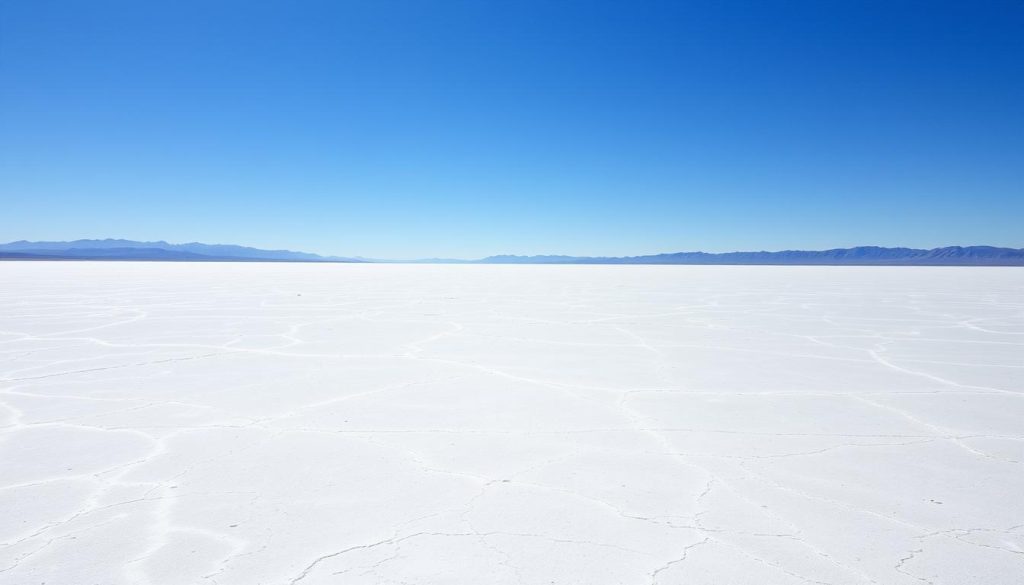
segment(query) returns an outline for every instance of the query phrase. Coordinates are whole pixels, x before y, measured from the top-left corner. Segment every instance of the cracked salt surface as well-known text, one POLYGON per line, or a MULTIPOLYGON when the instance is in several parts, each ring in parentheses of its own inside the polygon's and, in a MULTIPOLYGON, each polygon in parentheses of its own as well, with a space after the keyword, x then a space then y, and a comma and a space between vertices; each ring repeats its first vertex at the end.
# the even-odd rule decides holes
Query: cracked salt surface
POLYGON ((1024 581, 1024 282, 1022 268, 957 268, 594 266, 457 266, 38 262, 0 264, 0 583, 61 585, 519 584, 741 584, 1017 585, 1024 581))

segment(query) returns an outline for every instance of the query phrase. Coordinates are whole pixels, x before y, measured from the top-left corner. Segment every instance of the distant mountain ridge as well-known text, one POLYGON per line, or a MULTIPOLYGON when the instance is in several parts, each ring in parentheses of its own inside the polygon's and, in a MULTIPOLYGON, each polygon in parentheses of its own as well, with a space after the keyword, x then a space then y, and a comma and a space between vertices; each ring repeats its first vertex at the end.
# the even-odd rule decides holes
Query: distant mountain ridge
MULTIPOLYGON (((836 265, 901 266, 1024 266, 1024 249, 983 246, 956 246, 928 249, 861 246, 817 251, 793 250, 714 253, 698 252, 684 252, 622 257, 585 257, 558 255, 523 256, 501 255, 472 260, 444 259, 425 259, 401 261, 408 263, 495 264, 597 264, 734 265, 836 265)), ((124 260, 147 261, 264 261, 287 262, 372 262, 385 263, 398 261, 328 256, 288 250, 267 250, 236 245, 199 243, 171 244, 164 241, 145 242, 119 239, 92 239, 63 242, 40 242, 18 241, 0 245, 0 260, 124 260)))
POLYGON ((791 250, 772 252, 765 251, 716 253, 696 252, 684 252, 626 257, 519 256, 505 255, 487 257, 478 262, 492 264, 675 264, 698 265, 905 265, 958 266, 1024 266, 1024 249, 1005 248, 986 246, 954 246, 931 249, 891 248, 872 246, 851 247, 817 251, 791 250))
POLYGON ((362 262, 362 260, 286 250, 267 250, 236 245, 192 243, 173 244, 163 241, 146 242, 118 239, 84 239, 65 242, 51 242, 47 241, 33 242, 22 240, 0 245, 0 259, 21 260, 53 260, 58 259, 81 260, 134 260, 157 261, 278 261, 301 262, 362 262))

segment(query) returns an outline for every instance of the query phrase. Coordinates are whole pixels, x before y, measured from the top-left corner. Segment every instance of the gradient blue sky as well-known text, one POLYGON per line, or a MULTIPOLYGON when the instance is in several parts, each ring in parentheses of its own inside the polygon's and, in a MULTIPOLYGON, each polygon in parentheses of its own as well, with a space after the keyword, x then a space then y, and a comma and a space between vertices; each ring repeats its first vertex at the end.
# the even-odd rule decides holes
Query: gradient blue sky
POLYGON ((496 253, 620 255, 690 250, 811 249, 868 244, 926 247, 957 244, 1024 246, 1024 2, 754 1, 683 2, 513 1, 64 2, 0 0, 0 240, 105 237, 240 244, 372 257, 478 257, 496 253))

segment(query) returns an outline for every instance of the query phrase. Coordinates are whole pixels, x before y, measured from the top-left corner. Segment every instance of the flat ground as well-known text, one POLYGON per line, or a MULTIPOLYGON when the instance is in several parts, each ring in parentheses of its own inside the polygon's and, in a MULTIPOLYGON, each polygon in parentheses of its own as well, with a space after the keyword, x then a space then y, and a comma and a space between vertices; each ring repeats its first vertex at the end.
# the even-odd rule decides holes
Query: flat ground
POLYGON ((0 264, 0 582, 6 585, 558 584, 741 584, 1020 585, 1024 576, 1024 268, 942 268, 601 266, 487 266, 10 262, 0 264))

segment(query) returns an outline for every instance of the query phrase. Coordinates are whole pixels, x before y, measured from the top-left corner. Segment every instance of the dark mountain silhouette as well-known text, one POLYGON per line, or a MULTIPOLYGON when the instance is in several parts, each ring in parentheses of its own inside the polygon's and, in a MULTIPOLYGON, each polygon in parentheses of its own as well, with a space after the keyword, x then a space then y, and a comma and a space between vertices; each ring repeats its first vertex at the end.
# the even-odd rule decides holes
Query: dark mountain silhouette
POLYGON ((55 260, 59 259, 88 260, 200 261, 270 261, 313 262, 362 262, 357 259, 321 256, 316 254, 286 250, 266 250, 235 245, 207 244, 199 243, 171 244, 163 241, 145 242, 116 239, 78 240, 67 242, 40 242, 18 241, 0 245, 0 259, 20 260, 55 260))
POLYGON ((790 250, 774 252, 765 251, 717 253, 685 252, 627 257, 520 256, 509 255, 491 256, 477 262, 492 264, 676 264, 699 265, 934 265, 973 266, 982 265, 1005 266, 1024 266, 1024 249, 973 246, 965 247, 955 246, 931 249, 891 248, 864 246, 818 251, 790 250))

